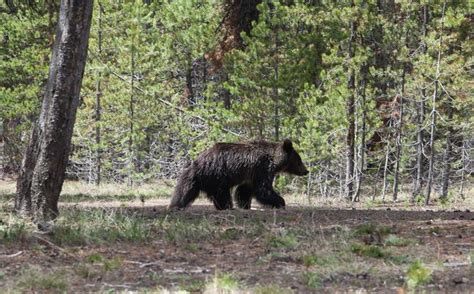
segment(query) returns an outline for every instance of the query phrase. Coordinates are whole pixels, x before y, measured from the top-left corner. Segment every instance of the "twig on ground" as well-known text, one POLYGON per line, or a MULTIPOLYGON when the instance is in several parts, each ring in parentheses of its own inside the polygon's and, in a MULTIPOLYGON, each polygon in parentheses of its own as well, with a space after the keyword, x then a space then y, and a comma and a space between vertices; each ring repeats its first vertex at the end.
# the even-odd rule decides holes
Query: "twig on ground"
POLYGON ((124 263, 131 264, 135 264, 139 265, 139 268, 142 268, 154 265, 158 265, 161 263, 157 262, 141 262, 137 261, 125 260, 124 263))
POLYGON ((79 259, 77 257, 68 252, 64 249, 60 247, 48 240, 37 235, 33 235, 35 239, 36 238, 39 241, 52 249, 64 254, 75 259, 79 259))
POLYGON ((24 251, 20 251, 18 252, 13 254, 7 255, 0 255, 0 258, 13 258, 18 256, 22 254, 23 252, 24 251))

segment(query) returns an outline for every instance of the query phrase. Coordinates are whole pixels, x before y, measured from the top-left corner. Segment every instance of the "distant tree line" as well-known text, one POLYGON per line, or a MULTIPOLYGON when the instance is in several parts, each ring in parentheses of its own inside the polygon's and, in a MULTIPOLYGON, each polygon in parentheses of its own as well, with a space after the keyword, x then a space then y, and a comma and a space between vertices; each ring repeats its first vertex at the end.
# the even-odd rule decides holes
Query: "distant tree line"
MULTIPOLYGON (((277 186, 313 195, 329 197, 337 195, 355 201, 362 197, 397 200, 402 192, 414 201, 429 202, 435 192, 445 198, 463 196, 472 178, 473 125, 474 121, 472 14, 468 1, 351 0, 341 1, 245 1, 241 0, 171 1, 122 1, 96 0, 94 4, 88 54, 67 171, 68 177, 94 183, 114 181, 137 185, 143 182, 176 177, 178 171, 201 151, 215 142, 263 138, 272 140, 293 139, 311 171, 305 179, 283 177, 277 178, 277 186)), ((48 76, 48 68, 58 20, 59 2, 46 0, 31 6, 27 1, 6 1, 0 4, 1 27, 0 100, 1 167, 4 174, 18 172, 33 127, 38 119, 48 76)))

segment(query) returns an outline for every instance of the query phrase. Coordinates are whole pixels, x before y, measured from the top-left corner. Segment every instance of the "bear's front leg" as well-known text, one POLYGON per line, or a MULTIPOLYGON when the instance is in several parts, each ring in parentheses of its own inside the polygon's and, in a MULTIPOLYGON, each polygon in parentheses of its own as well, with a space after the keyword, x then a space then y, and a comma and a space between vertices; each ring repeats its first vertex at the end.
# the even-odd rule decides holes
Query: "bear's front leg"
POLYGON ((284 199, 276 192, 273 189, 272 182, 273 184, 273 176, 268 176, 270 177, 265 178, 261 181, 255 183, 253 187, 257 187, 255 192, 257 201, 262 204, 271 206, 273 208, 284 208, 286 204, 284 199))
POLYGON ((216 209, 218 210, 222 210, 233 209, 233 205, 230 192, 230 189, 223 189, 218 192, 214 195, 211 196, 213 202, 216 209))

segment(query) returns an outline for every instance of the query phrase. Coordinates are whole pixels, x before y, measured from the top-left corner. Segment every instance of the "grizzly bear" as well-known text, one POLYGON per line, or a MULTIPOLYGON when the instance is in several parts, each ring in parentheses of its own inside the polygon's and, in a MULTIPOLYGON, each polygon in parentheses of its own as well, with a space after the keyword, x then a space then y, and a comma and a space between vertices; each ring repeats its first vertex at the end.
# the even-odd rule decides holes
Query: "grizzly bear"
POLYGON ((182 173, 179 178, 168 209, 184 209, 196 199, 201 191, 205 192, 207 196, 213 203, 216 209, 221 210, 234 208, 231 196, 231 188, 236 187, 234 196, 239 208, 250 209, 253 196, 259 203, 276 208, 285 208, 285 201, 273 188, 273 182, 275 175, 282 172, 300 176, 305 176, 308 172, 300 157, 289 138, 280 143, 265 141, 254 141, 239 143, 218 143, 198 156, 182 173))

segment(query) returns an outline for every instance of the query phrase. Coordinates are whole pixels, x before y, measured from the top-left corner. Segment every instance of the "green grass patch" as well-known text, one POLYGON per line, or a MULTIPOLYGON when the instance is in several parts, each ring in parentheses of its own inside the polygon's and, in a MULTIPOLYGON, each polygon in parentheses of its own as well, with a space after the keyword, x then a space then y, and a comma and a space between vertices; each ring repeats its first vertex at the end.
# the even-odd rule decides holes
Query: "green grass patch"
POLYGON ((87 279, 92 279, 97 277, 101 275, 101 272, 94 268, 93 266, 85 264, 79 264, 74 267, 74 269, 75 273, 82 278, 87 279))
POLYGON ((175 244, 184 244, 184 242, 192 242, 197 243, 203 240, 212 240, 217 236, 219 227, 210 223, 207 219, 204 218, 195 223, 182 220, 178 219, 172 220, 166 219, 159 223, 159 229, 163 231, 164 237, 168 242, 175 244))
POLYGON ((396 265, 400 265, 409 263, 410 261, 410 257, 406 255, 390 255, 388 258, 389 261, 396 265))
POLYGON ((282 231, 284 232, 280 232, 278 235, 272 234, 270 233, 267 237, 267 244, 269 247, 278 248, 283 248, 292 249, 296 248, 299 243, 298 239, 295 234, 291 233, 292 232, 282 231))
POLYGON ((364 224, 359 226, 355 228, 354 233, 355 236, 360 236, 369 235, 380 234, 381 236, 385 236, 391 233, 392 233, 392 229, 390 227, 382 226, 376 226, 378 225, 371 223, 367 223, 369 224, 364 224))
POLYGON ((306 272, 304 273, 303 274, 303 281, 305 285, 307 285, 308 288, 315 289, 322 287, 323 283, 323 279, 322 279, 321 275, 315 272, 306 272))
POLYGON ((410 245, 415 243, 414 240, 412 240, 396 236, 397 235, 389 234, 384 240, 384 245, 387 246, 393 246, 402 247, 410 245))
POLYGON ((241 286, 238 280, 233 277, 229 274, 224 274, 220 275, 216 275, 213 279, 213 280, 208 283, 207 283, 205 292, 210 293, 226 293, 230 292, 237 291, 241 288, 241 286))
POLYGON ((86 257, 86 260, 90 263, 99 263, 103 262, 105 258, 99 253, 94 253, 86 257))
POLYGON ((198 244, 194 243, 189 243, 184 246, 184 249, 190 252, 193 252, 194 253, 198 251, 199 249, 199 248, 198 244))
POLYGON ((143 218, 134 215, 128 216, 113 212, 108 212, 104 210, 93 210, 91 211, 81 211, 67 212, 58 219, 51 236, 52 241, 60 245, 76 245, 99 244, 121 241, 136 243, 146 242, 149 239, 151 232, 150 224, 143 218))
POLYGON ((431 281, 432 275, 432 270, 425 266, 421 261, 417 260, 418 261, 413 262, 409 267, 406 274, 406 280, 408 287, 413 288, 423 284, 425 284, 431 281))
POLYGON ((221 232, 220 235, 220 239, 225 240, 238 240, 243 234, 242 230, 241 230, 237 228, 228 228, 221 232))
POLYGON ((118 269, 122 266, 123 262, 121 258, 119 257, 115 257, 113 258, 104 260, 103 265, 103 267, 106 272, 109 271, 113 271, 118 269))
POLYGON ((352 244, 350 248, 351 252, 352 252, 360 256, 366 257, 379 258, 386 258, 390 256, 390 254, 389 253, 378 246, 371 245, 353 244, 352 244))
POLYGON ((39 290, 56 291, 63 292, 67 290, 68 283, 67 282, 67 278, 64 273, 59 271, 53 272, 46 272, 42 269, 38 267, 29 267, 23 270, 17 282, 17 287, 22 288, 26 290, 35 292, 39 290))
POLYGON ((0 223, 0 241, 7 243, 23 242, 30 238, 31 234, 31 229, 26 223, 22 222, 16 222, 14 223, 8 224, 0 223))
POLYGON ((330 264, 334 264, 336 260, 336 256, 323 256, 312 254, 308 254, 300 257, 299 259, 306 267, 317 266, 315 265, 322 266, 330 264))
POLYGON ((179 287, 181 291, 184 291, 190 293, 200 293, 205 288, 206 284, 204 280, 198 279, 193 279, 189 278, 189 280, 183 281, 181 282, 179 287))

